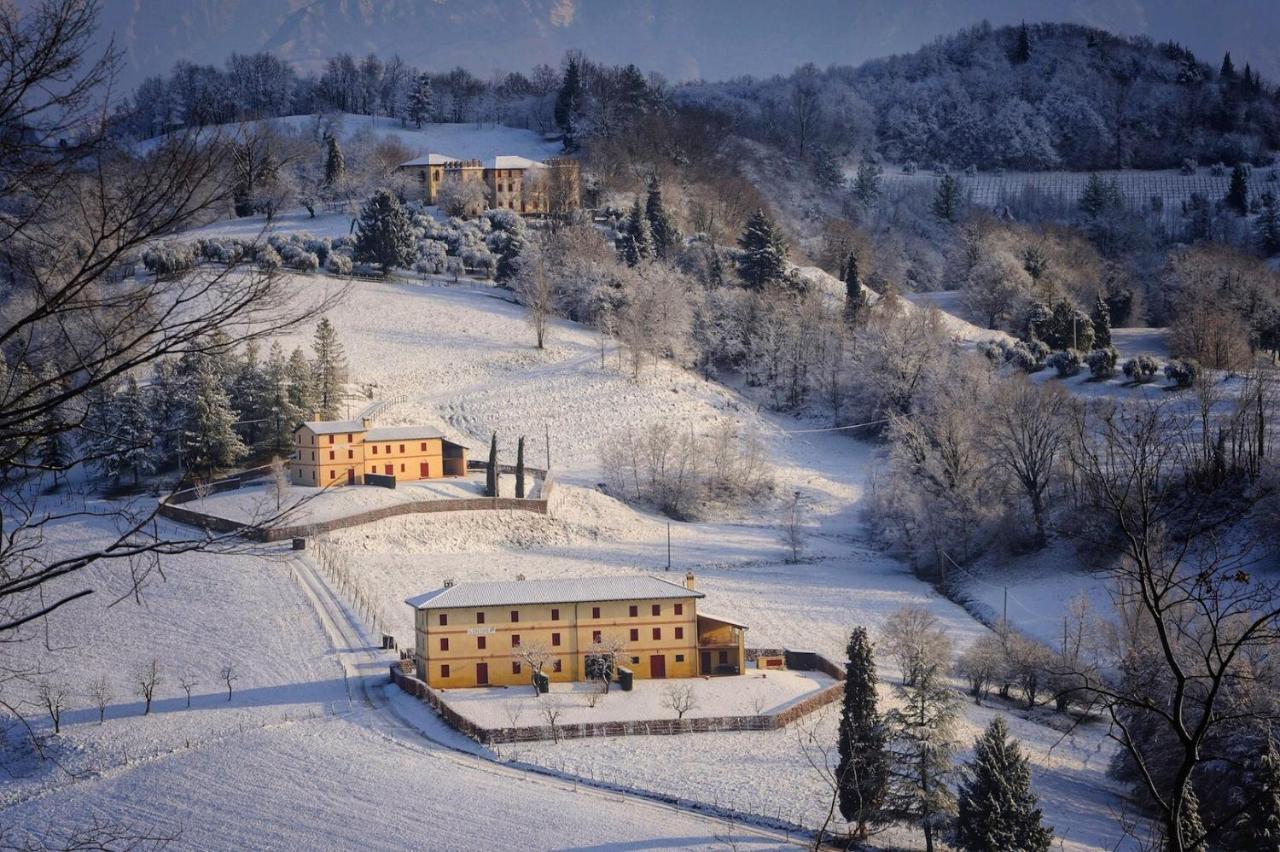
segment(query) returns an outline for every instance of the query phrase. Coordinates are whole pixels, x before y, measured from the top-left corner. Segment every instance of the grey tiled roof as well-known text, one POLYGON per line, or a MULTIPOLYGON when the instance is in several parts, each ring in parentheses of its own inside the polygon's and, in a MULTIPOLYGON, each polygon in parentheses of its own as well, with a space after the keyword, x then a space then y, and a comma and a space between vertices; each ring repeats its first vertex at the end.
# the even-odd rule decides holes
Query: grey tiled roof
POLYGON ((702 593, 684 588, 679 582, 645 575, 556 579, 477 583, 464 583, 434 590, 409 598, 405 602, 416 609, 433 609, 535 604, 545 604, 704 597, 702 593))
POLYGON ((373 427, 365 435, 365 441, 400 440, 422 438, 444 438, 444 433, 432 427, 421 425, 406 425, 402 426, 373 427))

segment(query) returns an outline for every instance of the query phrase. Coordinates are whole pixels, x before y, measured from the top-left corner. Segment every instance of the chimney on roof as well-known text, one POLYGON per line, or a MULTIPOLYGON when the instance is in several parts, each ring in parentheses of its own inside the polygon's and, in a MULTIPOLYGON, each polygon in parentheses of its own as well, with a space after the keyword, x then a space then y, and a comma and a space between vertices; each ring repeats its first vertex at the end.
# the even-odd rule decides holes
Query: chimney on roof
POLYGON ((450 578, 445 580, 443 584, 443 588, 452 588, 455 584, 455 580, 450 578))
POLYGON ((685 582, 684 584, 686 589, 692 591, 695 589, 695 577, 692 570, 688 570, 685 577, 685 582))
POLYGON ((373 423, 373 418, 365 416, 361 418, 361 422, 362 428, 366 431, 372 427, 373 423))

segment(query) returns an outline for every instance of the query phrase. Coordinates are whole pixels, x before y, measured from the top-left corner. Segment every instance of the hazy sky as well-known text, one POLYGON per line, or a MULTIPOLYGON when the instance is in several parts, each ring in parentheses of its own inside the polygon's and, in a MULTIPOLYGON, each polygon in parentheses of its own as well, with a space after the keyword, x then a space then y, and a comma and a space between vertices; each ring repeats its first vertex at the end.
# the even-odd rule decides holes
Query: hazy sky
POLYGON ((311 71, 333 52, 399 54, 412 64, 438 69, 462 65, 484 76, 495 70, 523 70, 538 62, 558 63, 568 47, 607 62, 631 62, 674 79, 719 79, 744 74, 766 75, 788 71, 802 62, 853 64, 875 57, 912 50, 931 39, 986 19, 996 24, 1049 20, 1072 21, 1157 40, 1176 39, 1215 63, 1228 48, 1240 66, 1247 60, 1274 79, 1280 79, 1280 3, 1275 0, 833 0, 360 0, 100 0, 103 26, 127 52, 126 83, 167 70, 177 58, 220 64, 231 51, 272 50, 311 71))

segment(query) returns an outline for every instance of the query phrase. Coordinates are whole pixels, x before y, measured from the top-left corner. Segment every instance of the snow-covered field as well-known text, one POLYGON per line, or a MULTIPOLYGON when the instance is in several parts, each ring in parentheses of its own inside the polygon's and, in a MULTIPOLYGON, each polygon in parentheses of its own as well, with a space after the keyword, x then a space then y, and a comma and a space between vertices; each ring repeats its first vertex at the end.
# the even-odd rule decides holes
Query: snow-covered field
MULTIPOLYGON (((665 702, 665 691, 673 684, 690 686, 696 704, 686 714, 686 718, 774 714, 834 683, 833 679, 821 673, 778 670, 763 672, 750 670, 744 675, 674 681, 635 680, 633 691, 625 692, 615 687, 606 694, 599 693, 598 685, 589 683, 553 683, 549 695, 563 711, 558 724, 637 721, 675 718, 676 714, 665 702)), ((533 695, 532 688, 477 688, 441 690, 442 696, 449 706, 477 725, 490 728, 534 726, 546 724, 539 708, 549 699, 533 695)))
MULTIPOLYGON (((864 624, 877 636, 886 616, 905 604, 929 607, 962 647, 986 628, 866 543, 858 511, 876 449, 836 433, 812 432, 813 424, 769 414, 733 391, 664 364, 651 367, 636 382, 624 375, 610 346, 602 368, 597 335, 567 322, 554 322, 547 351, 537 351, 520 309, 489 287, 354 281, 343 309, 330 316, 347 348, 354 380, 375 381, 391 405, 380 422, 433 422, 474 448, 498 432, 502 461, 514 461, 515 438, 524 434, 536 464, 548 448, 559 482, 549 517, 509 511, 397 518, 331 534, 324 544, 342 558, 402 644, 413 637, 407 597, 452 578, 464 581, 663 571, 670 529, 672 571, 694 570, 705 607, 748 623, 748 644, 816 650, 838 660, 852 625, 864 624), (723 420, 761 436, 770 447, 779 494, 799 490, 809 501, 807 559, 789 564, 772 505, 706 523, 677 523, 624 505, 598 490, 600 440, 653 419, 701 431, 723 420)), ((448 836, 450 848, 478 848, 510 835, 513 819, 521 820, 521 844, 538 848, 608 842, 634 849, 714 846, 724 824, 555 782, 529 783, 516 768, 461 758, 404 731, 435 724, 421 704, 355 686, 385 677, 385 662, 315 613, 322 592, 277 548, 226 557, 190 556, 168 561, 141 601, 105 606, 124 590, 118 576, 96 571, 100 594, 53 615, 54 652, 37 640, 19 648, 79 682, 109 672, 120 694, 101 729, 83 696, 60 742, 74 775, 42 764, 4 787, 0 820, 32 830, 105 812, 142 823, 182 824, 182 846, 209 848, 299 846, 415 847, 448 836), (140 717, 131 675, 154 654, 165 669, 159 712, 140 717), (241 676, 231 703, 219 694, 215 670, 231 656, 241 676), (189 712, 176 678, 188 666, 200 674, 189 712), (224 814, 238 814, 234 832, 224 814)), ((813 824, 826 811, 827 786, 802 738, 834 748, 834 720, 821 714, 783 731, 607 739, 527 746, 501 755, 653 792, 813 824)), ((1025 719, 1013 707, 1004 709, 1033 760, 1046 814, 1071 849, 1111 849, 1120 841, 1118 790, 1104 775, 1110 750, 1097 729, 1085 725, 1063 740, 1052 717, 1025 719)), ((966 705, 963 738, 967 745, 994 711, 966 705)), ((318 285, 318 276, 296 278, 300 294, 318 285)), ((84 541, 94 530, 68 529, 66 538, 84 541)), ((901 832, 891 842, 911 847, 918 840, 901 832)), ((756 837, 746 845, 772 847, 778 840, 756 837)))

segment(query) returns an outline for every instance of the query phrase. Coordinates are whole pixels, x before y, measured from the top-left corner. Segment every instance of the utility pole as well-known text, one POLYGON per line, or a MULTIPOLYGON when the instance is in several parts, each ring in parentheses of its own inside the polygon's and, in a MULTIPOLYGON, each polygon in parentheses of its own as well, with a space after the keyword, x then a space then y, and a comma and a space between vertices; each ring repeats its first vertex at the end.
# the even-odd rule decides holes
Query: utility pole
POLYGON ((672 563, 671 556, 671 525, 669 521, 666 526, 667 526, 666 534, 667 554, 666 570, 670 571, 672 563))
POLYGON ((1007 616, 1008 590, 1006 585, 1003 589, 1003 621, 1007 628, 1008 621, 1007 616))
POLYGON ((546 463, 546 472, 549 473, 551 469, 551 459, 549 437, 549 424, 544 424, 545 435, 546 463))

